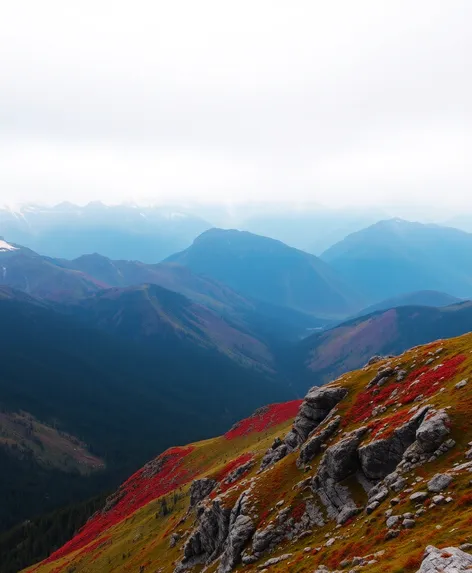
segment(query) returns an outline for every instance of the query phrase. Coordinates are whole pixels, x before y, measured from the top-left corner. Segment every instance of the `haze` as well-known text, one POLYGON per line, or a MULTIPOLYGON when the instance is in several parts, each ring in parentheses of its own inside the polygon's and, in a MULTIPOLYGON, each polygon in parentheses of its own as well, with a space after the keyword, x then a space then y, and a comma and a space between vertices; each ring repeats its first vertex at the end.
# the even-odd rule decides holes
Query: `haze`
POLYGON ((276 201, 319 202, 337 208, 351 205, 429 210, 432 206, 456 212, 471 209, 472 85, 470 70, 472 4, 466 0, 367 1, 223 2, 63 2, 4 2, 0 14, 0 202, 107 201, 235 203, 276 201))

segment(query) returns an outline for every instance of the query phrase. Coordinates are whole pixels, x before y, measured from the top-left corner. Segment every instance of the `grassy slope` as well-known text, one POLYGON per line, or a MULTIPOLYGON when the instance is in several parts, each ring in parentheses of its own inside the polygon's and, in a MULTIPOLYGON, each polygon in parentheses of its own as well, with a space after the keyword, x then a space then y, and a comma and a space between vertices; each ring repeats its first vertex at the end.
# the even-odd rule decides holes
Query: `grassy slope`
MULTIPOLYGON (((76 540, 75 551, 64 550, 61 557, 28 569, 38 573, 136 571, 172 572, 176 561, 181 559, 183 539, 171 550, 169 543, 172 532, 185 537, 194 524, 194 514, 188 515, 188 489, 193 478, 207 476, 223 479, 230 461, 237 460, 236 465, 251 455, 258 461, 277 436, 283 437, 290 425, 297 403, 285 414, 291 416, 284 421, 277 417, 274 425, 267 423, 275 411, 260 415, 231 434, 194 444, 186 450, 176 450, 169 452, 182 458, 162 471, 162 483, 154 490, 154 497, 133 513, 133 503, 138 506, 135 492, 125 499, 127 517, 117 519, 111 527, 95 531, 96 536, 83 541, 80 536, 76 540), (169 491, 162 497, 163 483, 169 491)), ((417 520, 414 530, 402 530, 400 537, 386 541, 385 511, 389 506, 389 498, 369 516, 363 513, 339 528, 331 521, 296 543, 284 541, 274 553, 264 557, 254 565, 238 567, 238 571, 255 571, 267 558, 292 552, 290 560, 271 567, 270 571, 312 572, 319 563, 335 569, 345 557, 363 556, 379 551, 385 552, 377 562, 362 568, 372 573, 417 571, 425 546, 431 544, 441 547, 472 541, 472 502, 471 473, 457 472, 446 493, 454 499, 449 503, 431 508, 417 520), (326 539, 336 537, 335 544, 326 548, 326 539)), ((426 367, 433 377, 433 367, 461 356, 456 368, 444 368, 428 388, 413 383, 410 376, 402 383, 388 382, 374 399, 385 404, 391 392, 384 392, 391 384, 400 389, 398 400, 383 413, 368 420, 377 426, 364 440, 370 440, 374 431, 383 432, 382 420, 388 420, 390 430, 414 406, 428 403, 437 408, 446 408, 452 422, 451 435, 457 445, 437 460, 414 469, 407 477, 413 491, 425 490, 425 482, 438 472, 453 469, 453 464, 466 462, 465 453, 472 438, 472 382, 460 389, 454 388, 457 382, 472 375, 472 333, 458 338, 411 349, 390 362, 409 371, 422 368, 435 352, 433 362, 426 367), (428 396, 422 401, 408 401, 421 392, 428 396)), ((259 526, 268 523, 280 508, 274 507, 279 501, 295 515, 309 493, 293 486, 315 473, 321 456, 314 458, 309 475, 295 466, 297 451, 258 475, 258 462, 241 480, 221 494, 225 504, 232 505, 240 493, 248 487, 248 480, 254 477, 252 494, 259 517, 259 526)), ((352 430, 365 422, 359 414, 366 404, 366 385, 383 363, 343 375, 338 381, 350 391, 347 397, 337 407, 344 420, 341 432, 352 430)), ((395 507, 395 515, 416 510, 409 498, 410 493, 402 492, 400 504, 395 507)), ((347 482, 356 501, 365 505, 366 495, 360 487, 347 482)), ((131 492, 146 491, 147 480, 139 474, 135 489, 128 484, 131 492)), ((213 573, 217 568, 214 564, 205 570, 213 573)), ((335 434, 330 443, 340 438, 335 434)), ((104 518, 112 518, 110 511, 104 518)))

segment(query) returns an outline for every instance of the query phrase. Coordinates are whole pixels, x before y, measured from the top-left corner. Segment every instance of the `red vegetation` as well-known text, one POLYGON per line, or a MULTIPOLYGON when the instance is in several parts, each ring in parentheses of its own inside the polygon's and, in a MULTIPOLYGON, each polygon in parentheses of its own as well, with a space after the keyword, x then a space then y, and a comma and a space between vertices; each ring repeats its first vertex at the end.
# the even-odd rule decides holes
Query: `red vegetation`
MULTIPOLYGON (((376 386, 364 390, 357 395, 355 402, 345 417, 343 423, 345 425, 358 423, 364 421, 370 417, 374 408, 380 405, 388 407, 392 405, 397 401, 403 404, 409 404, 420 396, 429 397, 438 391, 439 382, 449 380, 458 374, 460 365, 466 360, 466 356, 460 354, 448 359, 442 364, 435 367, 425 366, 410 373, 403 383, 396 383, 393 378, 380 388, 376 386), (397 390, 396 396, 392 397, 392 393, 397 390)), ((400 413, 391 417, 391 422, 400 425, 400 419, 404 414, 400 413)), ((384 418, 383 423, 388 419, 384 418)))
POLYGON ((376 439, 386 439, 390 437, 397 428, 409 421, 413 414, 407 410, 403 410, 390 416, 375 420, 370 423, 368 427, 370 428, 372 437, 376 439))
MULTIPOLYGON (((224 483, 221 483, 219 493, 223 493, 232 487, 236 482, 228 483, 223 482, 231 473, 239 467, 245 464, 253 459, 253 455, 250 453, 245 453, 227 463, 217 474, 211 477, 216 480, 224 483)), ((209 495, 213 499, 216 495, 216 491, 214 491, 209 495)), ((238 478, 241 479, 244 474, 243 474, 238 478)))
POLYGON ((458 501, 458 505, 462 507, 465 506, 472 506, 472 493, 466 493, 468 494, 464 494, 458 501))
POLYGON ((82 553, 86 554, 91 552, 109 538, 102 538, 91 544, 98 536, 111 527, 119 523, 148 503, 170 492, 189 481, 194 476, 180 466, 182 461, 193 449, 193 445, 183 448, 171 448, 132 475, 109 500, 107 505, 111 507, 95 514, 84 526, 75 537, 47 558, 43 563, 49 563, 85 547, 82 553))
POLYGON ((295 417, 303 400, 295 400, 289 402, 274 404, 258 409, 252 416, 243 420, 232 427, 224 436, 228 440, 230 440, 257 432, 261 432, 295 417))
POLYGON ((427 397, 432 395, 438 390, 436 383, 449 380, 459 373, 459 366, 466 360, 466 356, 460 354, 448 359, 442 364, 432 368, 426 366, 411 372, 405 381, 405 384, 410 384, 406 392, 402 395, 401 402, 407 404, 412 402, 420 395, 427 397))
POLYGON ((240 466, 252 460, 253 456, 251 453, 245 453, 227 463, 214 477, 215 480, 220 481, 224 480, 228 475, 240 466))
POLYGON ((305 512, 306 506, 305 502, 301 502, 292 508, 291 515, 292 518, 296 521, 300 521, 305 512))

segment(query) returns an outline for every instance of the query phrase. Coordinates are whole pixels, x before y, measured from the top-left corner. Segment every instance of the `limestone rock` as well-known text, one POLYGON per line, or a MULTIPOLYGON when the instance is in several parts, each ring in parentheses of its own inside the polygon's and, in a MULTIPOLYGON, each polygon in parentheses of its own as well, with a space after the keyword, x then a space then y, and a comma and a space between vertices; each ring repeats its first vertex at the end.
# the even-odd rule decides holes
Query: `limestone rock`
POLYGON ((427 484, 429 491, 433 493, 439 493, 445 489, 449 486, 453 479, 449 474, 436 474, 427 484))
POLYGON ((297 461, 297 467, 301 467, 310 461, 322 451, 322 446, 335 432, 339 427, 341 419, 341 416, 336 416, 327 426, 320 431, 309 437, 302 447, 297 461))
POLYGON ((292 428, 287 434, 281 443, 275 442, 263 457, 259 471, 262 471, 286 456, 290 452, 305 443, 310 435, 326 418, 332 410, 348 393, 347 389, 339 386, 325 386, 323 387, 314 387, 310 389, 305 398, 294 421, 292 428))
POLYGON ((191 485, 190 490, 190 507, 194 507, 201 501, 211 493, 218 483, 214 479, 203 478, 202 479, 194 480, 191 485))
POLYGON ((470 571, 472 564, 472 556, 457 548, 453 547, 448 547, 444 549, 438 549, 432 546, 428 546, 426 549, 425 556, 421 565, 417 573, 457 573, 470 571))
POLYGON ((362 470, 367 479, 377 481, 384 478, 397 467, 408 447, 415 442, 417 431, 421 425, 428 410, 428 407, 424 407, 413 414, 410 420, 398 428, 395 429, 390 437, 384 439, 374 440, 359 449, 359 456, 362 470))
POLYGON ((367 431, 367 427, 362 427, 348 434, 338 442, 327 449, 320 462, 318 470, 312 481, 312 488, 320 497, 327 510, 330 517, 343 520, 350 511, 359 511, 351 497, 348 488, 340 483, 349 476, 355 475, 359 468, 358 447, 363 437, 367 431))

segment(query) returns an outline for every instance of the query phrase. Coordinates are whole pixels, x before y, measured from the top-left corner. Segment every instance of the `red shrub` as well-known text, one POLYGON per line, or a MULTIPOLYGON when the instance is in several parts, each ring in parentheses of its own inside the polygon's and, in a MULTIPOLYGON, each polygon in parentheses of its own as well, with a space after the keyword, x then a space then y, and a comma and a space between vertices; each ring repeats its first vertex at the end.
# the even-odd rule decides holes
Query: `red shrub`
POLYGON ((270 405, 259 409, 250 417, 239 422, 230 429, 224 436, 228 440, 230 440, 256 432, 260 433, 268 429, 295 417, 303 400, 295 400, 288 402, 270 405))
POLYGON ((109 538, 102 538, 89 545, 93 541, 106 530, 120 522, 148 503, 174 490, 192 479, 193 475, 181 467, 181 461, 194 449, 193 445, 183 448, 172 448, 168 450, 134 474, 124 483, 109 502, 110 507, 105 511, 97 512, 79 531, 75 537, 47 558, 43 563, 52 562, 84 547, 83 554, 91 552, 109 538))
POLYGON ((432 368, 426 366, 411 372, 405 381, 405 387, 408 383, 409 386, 402 396, 401 401, 404 405, 412 402, 420 395, 427 397, 433 395, 438 389, 435 383, 449 380, 456 376, 459 371, 459 367, 466 359, 466 355, 457 355, 446 360, 443 364, 438 367, 432 368))

